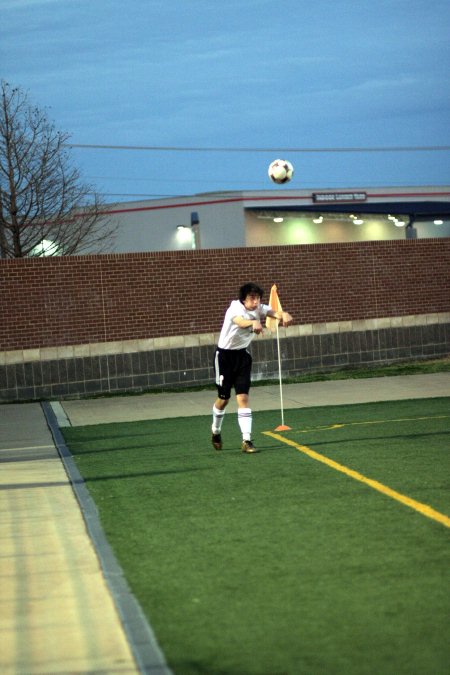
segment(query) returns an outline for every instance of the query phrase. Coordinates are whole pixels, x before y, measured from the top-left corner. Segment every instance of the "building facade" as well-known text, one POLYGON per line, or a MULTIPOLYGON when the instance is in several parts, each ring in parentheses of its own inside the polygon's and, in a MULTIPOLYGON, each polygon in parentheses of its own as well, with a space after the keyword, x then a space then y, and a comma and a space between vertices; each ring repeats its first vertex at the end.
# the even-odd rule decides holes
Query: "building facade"
POLYGON ((395 187, 299 190, 282 189, 276 190, 209 193, 182 197, 111 204, 105 211, 105 216, 117 223, 118 229, 114 252, 160 251, 241 247, 274 246, 450 237, 450 186, 432 186, 428 187, 395 187))

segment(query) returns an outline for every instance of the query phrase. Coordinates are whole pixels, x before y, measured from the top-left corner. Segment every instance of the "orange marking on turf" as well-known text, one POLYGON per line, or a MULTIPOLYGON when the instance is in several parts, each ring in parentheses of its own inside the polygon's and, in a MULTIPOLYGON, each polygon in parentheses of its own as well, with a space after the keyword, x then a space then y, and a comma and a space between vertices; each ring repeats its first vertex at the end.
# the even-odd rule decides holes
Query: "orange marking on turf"
POLYGON ((360 482, 369 486, 383 494, 390 497, 403 504, 415 510, 423 515, 436 521, 445 526, 450 528, 450 517, 447 516, 437 511, 428 505, 417 501, 402 494, 382 484, 377 481, 366 477, 358 472, 343 465, 317 452, 306 446, 297 443, 278 434, 268 431, 264 432, 264 434, 293 447, 310 457, 360 482))

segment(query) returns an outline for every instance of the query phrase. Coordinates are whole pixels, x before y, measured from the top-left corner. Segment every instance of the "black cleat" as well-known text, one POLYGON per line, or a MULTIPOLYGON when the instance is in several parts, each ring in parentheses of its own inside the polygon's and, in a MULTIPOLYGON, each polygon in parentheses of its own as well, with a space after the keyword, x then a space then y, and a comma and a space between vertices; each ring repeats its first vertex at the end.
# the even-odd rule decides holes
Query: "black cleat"
POLYGON ((213 447, 217 450, 221 450, 222 448, 222 441, 221 434, 214 434, 213 432, 212 437, 212 443, 213 447))

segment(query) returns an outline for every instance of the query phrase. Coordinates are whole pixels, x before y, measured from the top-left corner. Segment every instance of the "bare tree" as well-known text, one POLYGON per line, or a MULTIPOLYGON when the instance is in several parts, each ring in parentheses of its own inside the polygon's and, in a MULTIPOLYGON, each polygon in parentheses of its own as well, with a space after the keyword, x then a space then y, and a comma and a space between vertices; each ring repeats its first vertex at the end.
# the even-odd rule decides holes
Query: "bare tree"
POLYGON ((92 186, 83 183, 79 171, 71 163, 66 145, 69 135, 57 130, 44 111, 30 104, 27 94, 19 88, 14 88, 2 80, 1 87, 0 116, 0 257, 11 258, 41 255, 65 255, 104 252, 112 248, 116 226, 109 220, 99 197, 92 186))

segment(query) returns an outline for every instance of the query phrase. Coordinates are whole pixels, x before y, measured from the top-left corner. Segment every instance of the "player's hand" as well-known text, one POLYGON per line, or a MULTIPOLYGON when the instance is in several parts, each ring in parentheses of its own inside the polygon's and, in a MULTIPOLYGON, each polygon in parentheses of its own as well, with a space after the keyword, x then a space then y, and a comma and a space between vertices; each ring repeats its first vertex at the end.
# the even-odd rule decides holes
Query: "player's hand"
POLYGON ((259 321, 255 320, 254 322, 253 320, 252 328, 253 332, 257 334, 261 334, 263 331, 263 327, 261 323, 259 321))
POLYGON ((282 323, 283 327, 286 327, 292 324, 293 323, 293 319, 291 315, 287 312, 282 311, 282 323))

